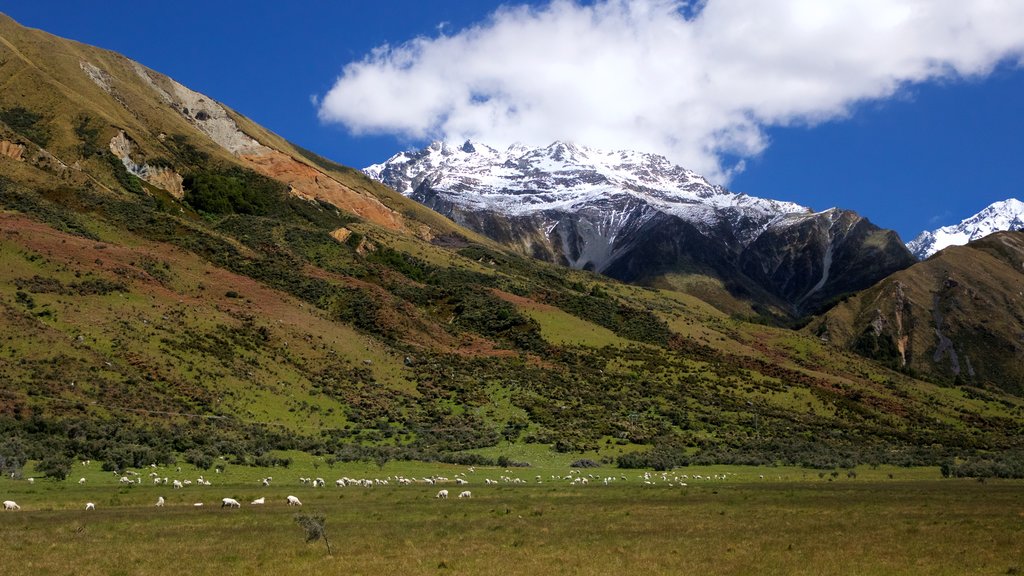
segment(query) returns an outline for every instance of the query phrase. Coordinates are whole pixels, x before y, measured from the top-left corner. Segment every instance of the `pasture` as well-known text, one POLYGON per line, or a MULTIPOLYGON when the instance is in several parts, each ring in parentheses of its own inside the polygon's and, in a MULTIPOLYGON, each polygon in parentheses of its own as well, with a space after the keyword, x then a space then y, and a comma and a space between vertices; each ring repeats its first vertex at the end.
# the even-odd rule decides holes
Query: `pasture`
POLYGON ((942 480, 935 469, 865 469, 833 476, 803 469, 722 467, 678 470, 666 477, 688 475, 685 487, 652 471, 649 485, 640 472, 607 468, 580 471, 580 476, 615 477, 607 486, 595 479, 584 485, 550 477, 569 474, 568 469, 501 469, 406 463, 343 466, 268 470, 228 466, 223 474, 182 469, 180 478, 202 473, 215 484, 176 489, 146 483, 124 487, 93 463, 84 475, 75 469, 67 481, 0 479, 0 499, 17 500, 23 510, 0 513, 0 572, 6 575, 35 574, 126 575, 159 573, 308 575, 533 574, 1016 574, 1024 572, 1024 484, 1017 481, 942 480), (396 475, 449 477, 449 483, 336 487, 333 481, 341 476, 379 478, 396 475), (323 513, 333 553, 328 555, 323 542, 306 543, 295 513, 323 513), (299 476, 323 476, 328 485, 319 489, 299 482, 299 476), (224 496, 240 499, 242 509, 220 509, 224 496), (304 502, 301 509, 285 506, 285 496, 294 494, 304 502), (524 483, 484 483, 504 476, 522 478, 524 483), (452 491, 448 500, 434 498, 440 487, 452 491), (268 473, 275 477, 269 488, 257 480, 268 473), (473 491, 472 499, 454 498, 464 488, 473 491), (464 473, 469 485, 455 485, 455 475, 464 473), (248 502, 262 496, 268 504, 255 507, 248 502), (160 495, 167 499, 163 509, 153 506, 160 495), (96 502, 95 511, 85 511, 85 502, 96 502), (726 480, 705 479, 725 473, 726 480))

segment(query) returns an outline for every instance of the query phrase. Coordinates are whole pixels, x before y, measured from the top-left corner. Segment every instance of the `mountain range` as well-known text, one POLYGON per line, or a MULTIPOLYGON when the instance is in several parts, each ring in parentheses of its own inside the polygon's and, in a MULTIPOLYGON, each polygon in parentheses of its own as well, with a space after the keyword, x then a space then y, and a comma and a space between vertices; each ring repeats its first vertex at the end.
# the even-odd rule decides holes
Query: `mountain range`
MULTIPOLYGON (((0 465, 52 455, 101 459, 119 468, 179 459, 274 465, 285 450, 304 450, 337 460, 407 458, 496 463, 512 446, 541 446, 628 466, 672 466, 695 462, 789 463, 831 467, 870 462, 933 464, 1020 449, 1024 402, 1012 364, 1022 345, 1018 251, 1021 233, 1011 233, 916 263, 895 236, 844 210, 810 213, 799 206, 729 193, 652 155, 595 152, 563 143, 542 149, 497 152, 471 142, 446 154, 467 161, 465 172, 446 178, 410 170, 404 192, 447 209, 451 219, 358 172, 297 147, 221 103, 120 55, 32 30, 0 15, 0 325, 0 465), (798 331, 744 318, 801 316, 839 302, 798 331), (960 374, 926 370, 932 324, 939 326, 938 364, 948 366, 954 350, 960 374), (502 158, 507 171, 491 176, 470 170, 477 156, 502 158), (493 186, 480 212, 463 207, 464 197, 479 183, 493 186), (913 313, 894 317, 887 299, 898 280, 913 313), (911 354, 893 355, 905 336, 911 354), (647 184, 619 189, 638 174, 647 184), (913 316, 913 330, 892 328, 913 316)), ((445 159, 444 145, 423 155, 445 159)))
POLYGON ((502 152, 474 141, 455 147, 436 142, 419 151, 399 153, 383 163, 365 168, 363 172, 455 221, 523 253, 574 268, 592 270, 626 282, 682 289, 712 300, 731 312, 747 309, 777 316, 801 317, 828 305, 841 295, 867 287, 891 273, 909 266, 915 261, 894 232, 882 230, 854 212, 835 208, 817 213, 796 204, 733 193, 657 155, 626 151, 601 151, 558 141, 542 149, 515 145, 502 152))

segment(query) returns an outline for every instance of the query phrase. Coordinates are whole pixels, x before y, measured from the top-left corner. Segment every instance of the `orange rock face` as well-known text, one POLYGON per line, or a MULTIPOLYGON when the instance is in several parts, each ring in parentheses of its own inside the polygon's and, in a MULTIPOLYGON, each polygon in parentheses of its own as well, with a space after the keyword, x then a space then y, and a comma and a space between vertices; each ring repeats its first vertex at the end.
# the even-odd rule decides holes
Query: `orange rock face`
POLYGON ((22 155, 24 152, 24 146, 5 140, 0 142, 0 156, 5 156, 17 160, 22 160, 22 155))
POLYGON ((395 230, 406 230, 404 218, 370 195, 359 192, 343 185, 327 175, 280 152, 273 150, 267 153, 240 156, 251 168, 262 174, 288 184, 291 188, 292 193, 302 198, 322 200, 377 224, 395 230))

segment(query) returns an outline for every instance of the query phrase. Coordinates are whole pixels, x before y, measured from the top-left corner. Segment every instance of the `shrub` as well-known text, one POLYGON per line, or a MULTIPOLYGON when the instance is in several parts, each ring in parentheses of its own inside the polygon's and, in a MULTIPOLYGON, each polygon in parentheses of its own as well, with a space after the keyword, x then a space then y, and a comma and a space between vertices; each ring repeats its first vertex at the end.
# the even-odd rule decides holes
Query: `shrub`
POLYGON ((47 456, 36 466, 36 470, 41 473, 46 477, 58 480, 65 480, 71 471, 71 459, 61 454, 52 454, 47 456))
POLYGON ((7 109, 0 110, 0 121, 6 124, 13 130, 28 138, 41 147, 46 147, 50 139, 50 135, 49 131, 45 126, 40 124, 43 116, 19 106, 7 109))

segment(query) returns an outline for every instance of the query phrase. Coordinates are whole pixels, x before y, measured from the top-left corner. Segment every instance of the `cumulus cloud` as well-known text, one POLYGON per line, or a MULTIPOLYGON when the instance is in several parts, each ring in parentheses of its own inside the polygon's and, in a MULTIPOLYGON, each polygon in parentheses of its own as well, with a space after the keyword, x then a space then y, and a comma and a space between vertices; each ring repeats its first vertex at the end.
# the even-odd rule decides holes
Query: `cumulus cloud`
POLYGON ((708 0, 699 3, 673 0, 598 0, 588 3, 557 0, 541 7, 502 7, 481 24, 455 32, 378 47, 359 61, 348 63, 332 88, 319 101, 320 119, 345 125, 353 134, 390 134, 413 140, 440 139, 455 141, 472 138, 498 147, 517 142, 541 146, 560 139, 597 147, 628 148, 661 153, 720 182, 767 146, 766 126, 812 124, 846 116, 857 102, 888 98, 914 83, 985 76, 1002 63, 1019 67, 1024 49, 1024 2, 999 0, 708 0))

